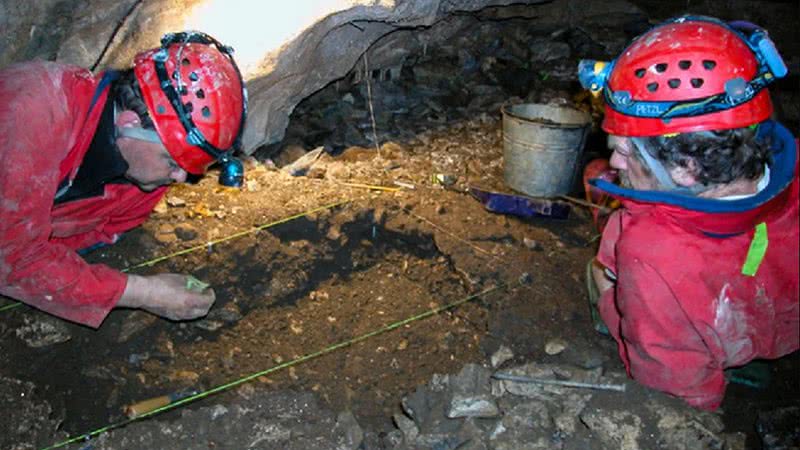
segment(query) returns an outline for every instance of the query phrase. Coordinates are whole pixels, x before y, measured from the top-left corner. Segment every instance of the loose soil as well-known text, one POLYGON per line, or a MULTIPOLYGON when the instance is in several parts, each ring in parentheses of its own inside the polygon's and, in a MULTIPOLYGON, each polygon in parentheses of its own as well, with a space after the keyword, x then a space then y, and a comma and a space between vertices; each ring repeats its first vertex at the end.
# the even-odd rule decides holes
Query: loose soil
MULTIPOLYGON (((142 274, 166 272, 189 273, 213 285, 218 299, 207 319, 177 324, 135 311, 113 311, 98 331, 70 324, 71 341, 39 349, 28 348, 10 331, 42 314, 26 307, 4 312, 0 329, 3 375, 33 382, 63 420, 63 429, 74 435, 123 419, 123 408, 130 403, 188 388, 204 390, 268 369, 496 286, 503 287, 442 313, 409 323, 310 360, 257 377, 249 382, 265 389, 313 391, 332 411, 352 410, 362 427, 374 430, 391 430, 391 415, 399 410, 400 398, 438 373, 456 373, 466 362, 485 362, 501 344, 510 347, 517 361, 552 361, 543 349, 548 341, 557 337, 567 342, 566 357, 579 364, 594 357, 619 370, 614 342, 594 334, 585 297, 584 268, 595 252, 598 236, 588 212, 574 206, 569 220, 523 219, 489 213, 464 191, 470 184, 502 190, 501 144, 498 118, 484 118, 426 134, 417 142, 405 145, 387 143, 379 150, 353 149, 336 158, 325 156, 302 178, 254 160, 248 161, 248 181, 243 191, 218 187, 214 174, 192 185, 175 186, 146 225, 127 234, 119 244, 89 253, 88 260, 122 269, 190 247, 197 250, 133 271, 142 274), (212 245, 206 243, 341 201, 345 203, 212 245), (394 187, 397 180, 415 188, 389 192, 356 187, 343 182, 394 187), (456 176, 456 183, 446 188, 431 179, 438 172, 456 176)), ((731 410, 742 410, 758 392, 737 390, 731 410)), ((753 436, 752 420, 736 425, 753 436)), ((224 403, 231 393, 219 393, 212 401, 224 403)), ((184 407, 191 408, 209 404, 203 400, 184 407)), ((791 375, 796 362, 783 372, 791 375)), ((174 410, 164 416, 179 417, 174 410)))

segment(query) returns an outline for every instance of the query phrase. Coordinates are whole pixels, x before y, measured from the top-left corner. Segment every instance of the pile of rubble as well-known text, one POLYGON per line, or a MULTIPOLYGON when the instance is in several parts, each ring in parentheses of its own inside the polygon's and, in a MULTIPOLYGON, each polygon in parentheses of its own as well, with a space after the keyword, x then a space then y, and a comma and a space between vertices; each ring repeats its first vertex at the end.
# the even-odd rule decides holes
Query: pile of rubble
MULTIPOLYGON (((90 449, 109 450, 132 448, 205 450, 217 448, 304 450, 547 450, 596 449, 743 450, 747 448, 744 433, 725 433, 720 415, 691 408, 681 402, 637 385, 618 372, 603 373, 603 368, 586 369, 569 365, 528 363, 497 371, 474 364, 466 365, 459 374, 435 376, 431 381, 403 399, 402 412, 393 415, 397 429, 388 433, 364 430, 349 411, 335 413, 322 406, 311 392, 266 391, 245 384, 223 402, 200 408, 184 408, 180 416, 137 422, 102 435, 92 441, 90 449), (516 376, 536 383, 497 379, 516 376)), ((49 442, 57 422, 48 417, 50 405, 32 397, 32 385, 24 389, 29 396, 30 414, 14 415, 4 428, 14 450, 34 449, 49 442)), ((800 407, 782 409, 762 415, 757 426, 764 448, 773 450, 795 448, 800 432, 796 419, 800 414, 800 407)), ((19 391, 18 381, 1 379, 0 392, 19 391)))
MULTIPOLYGON (((280 150, 292 145, 300 145, 307 149, 323 146, 334 154, 350 146, 374 147, 375 143, 393 140, 403 143, 415 143, 423 130, 434 130, 460 122, 478 119, 485 122, 498 119, 503 104, 529 102, 544 103, 572 103, 572 93, 580 91, 575 74, 578 59, 590 53, 597 58, 622 45, 628 37, 623 33, 605 39, 605 45, 599 45, 589 36, 576 29, 562 28, 551 30, 536 29, 527 21, 480 21, 471 16, 448 18, 448 23, 416 32, 411 40, 407 37, 398 40, 397 45, 406 47, 407 56, 396 65, 367 71, 364 66, 358 65, 343 79, 332 84, 301 102, 296 109, 280 150), (443 27, 460 29, 454 41, 416 47, 419 42, 435 42, 443 27)), ((382 47, 393 47, 386 43, 379 43, 376 52, 382 47)))
POLYGON ((394 417, 399 429, 390 436, 396 450, 424 449, 517 450, 588 449, 744 449, 745 437, 741 434, 725 434, 720 416, 691 409, 677 401, 646 390, 626 379, 623 373, 603 373, 603 368, 586 369, 566 365, 530 363, 495 372, 477 365, 467 365, 458 375, 438 377, 403 400, 403 413, 394 417), (525 382, 504 380, 499 378, 521 378, 525 382))

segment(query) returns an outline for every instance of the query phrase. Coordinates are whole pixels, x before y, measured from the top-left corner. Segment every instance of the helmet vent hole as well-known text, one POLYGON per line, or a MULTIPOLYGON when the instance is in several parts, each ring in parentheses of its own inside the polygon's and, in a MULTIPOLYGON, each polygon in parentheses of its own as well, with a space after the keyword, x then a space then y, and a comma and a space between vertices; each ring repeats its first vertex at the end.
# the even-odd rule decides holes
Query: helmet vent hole
POLYGON ((180 89, 180 95, 182 96, 186 96, 188 93, 188 91, 186 87, 185 86, 181 86, 180 89))
POLYGON ((703 87, 704 81, 702 78, 693 78, 692 80, 691 78, 691 83, 692 87, 697 88, 703 87))
POLYGON ((205 94, 203 90, 202 89, 198 89, 195 93, 195 94, 198 99, 203 99, 205 98, 205 94))
POLYGON ((188 58, 183 58, 182 61, 182 65, 187 66, 191 65, 190 64, 190 62, 188 58))
POLYGON ((192 81, 196 81, 200 78, 198 76, 195 72, 191 72, 189 75, 189 79, 192 81))
POLYGON ((635 71, 635 75, 637 78, 641 78, 645 75, 646 71, 646 69, 642 68, 640 68, 635 71))
POLYGON ((702 64, 705 69, 710 71, 714 69, 717 63, 713 60, 703 60, 702 64))
POLYGON ((658 73, 662 73, 666 71, 668 67, 668 64, 666 63, 658 63, 660 64, 656 64, 655 69, 658 73))
POLYGON ((184 104, 184 110, 188 113, 192 113, 193 111, 193 104, 190 102, 188 102, 184 104))
POLYGON ((647 87, 648 91, 652 92, 656 92, 658 89, 658 83, 656 82, 651 83, 647 84, 647 87))
POLYGON ((691 67, 692 63, 691 61, 687 60, 682 60, 680 61, 679 62, 679 68, 682 70, 687 70, 691 67))
POLYGON ((172 77, 174 80, 178 80, 180 76, 177 70, 172 73, 172 77))
POLYGON ((211 116, 211 111, 209 107, 208 106, 204 106, 201 111, 202 115, 202 116, 207 118, 211 116))
POLYGON ((667 81, 670 88, 675 89, 679 87, 681 83, 681 80, 679 79, 671 79, 667 81))

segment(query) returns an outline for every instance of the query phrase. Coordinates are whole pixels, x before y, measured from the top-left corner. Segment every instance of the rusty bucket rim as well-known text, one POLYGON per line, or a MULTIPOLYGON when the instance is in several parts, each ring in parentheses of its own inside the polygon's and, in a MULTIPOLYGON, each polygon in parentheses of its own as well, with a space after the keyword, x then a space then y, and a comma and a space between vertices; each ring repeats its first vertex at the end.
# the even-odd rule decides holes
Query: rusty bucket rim
POLYGON ((537 103, 520 103, 501 106, 501 114, 520 121, 538 124, 545 127, 562 129, 566 128, 571 129, 575 129, 584 128, 591 124, 592 119, 590 114, 573 107, 565 105, 556 105, 537 103), (534 106, 557 110, 568 110, 581 116, 586 120, 583 122, 555 122, 544 117, 533 118, 524 116, 512 111, 513 108, 523 106, 534 106))

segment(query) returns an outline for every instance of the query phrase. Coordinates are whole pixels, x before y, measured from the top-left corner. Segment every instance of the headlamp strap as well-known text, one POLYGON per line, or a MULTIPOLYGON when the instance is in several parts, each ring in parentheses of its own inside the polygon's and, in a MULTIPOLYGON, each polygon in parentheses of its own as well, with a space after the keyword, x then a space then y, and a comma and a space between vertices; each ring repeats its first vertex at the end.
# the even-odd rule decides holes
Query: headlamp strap
POLYGON ((597 90, 596 84, 602 84, 604 98, 611 108, 624 115, 646 118, 659 118, 665 120, 681 117, 689 117, 708 114, 732 108, 750 100, 778 78, 784 77, 789 71, 766 31, 751 23, 741 21, 726 23, 710 17, 700 16, 683 16, 664 23, 660 26, 688 21, 701 21, 713 23, 725 27, 738 35, 754 53, 758 64, 758 73, 750 82, 740 77, 725 82, 725 92, 703 98, 683 101, 634 101, 628 91, 612 91, 607 85, 608 68, 613 67, 615 61, 610 62, 603 73, 590 74, 587 63, 582 62, 579 66, 579 77, 586 88, 597 90))

